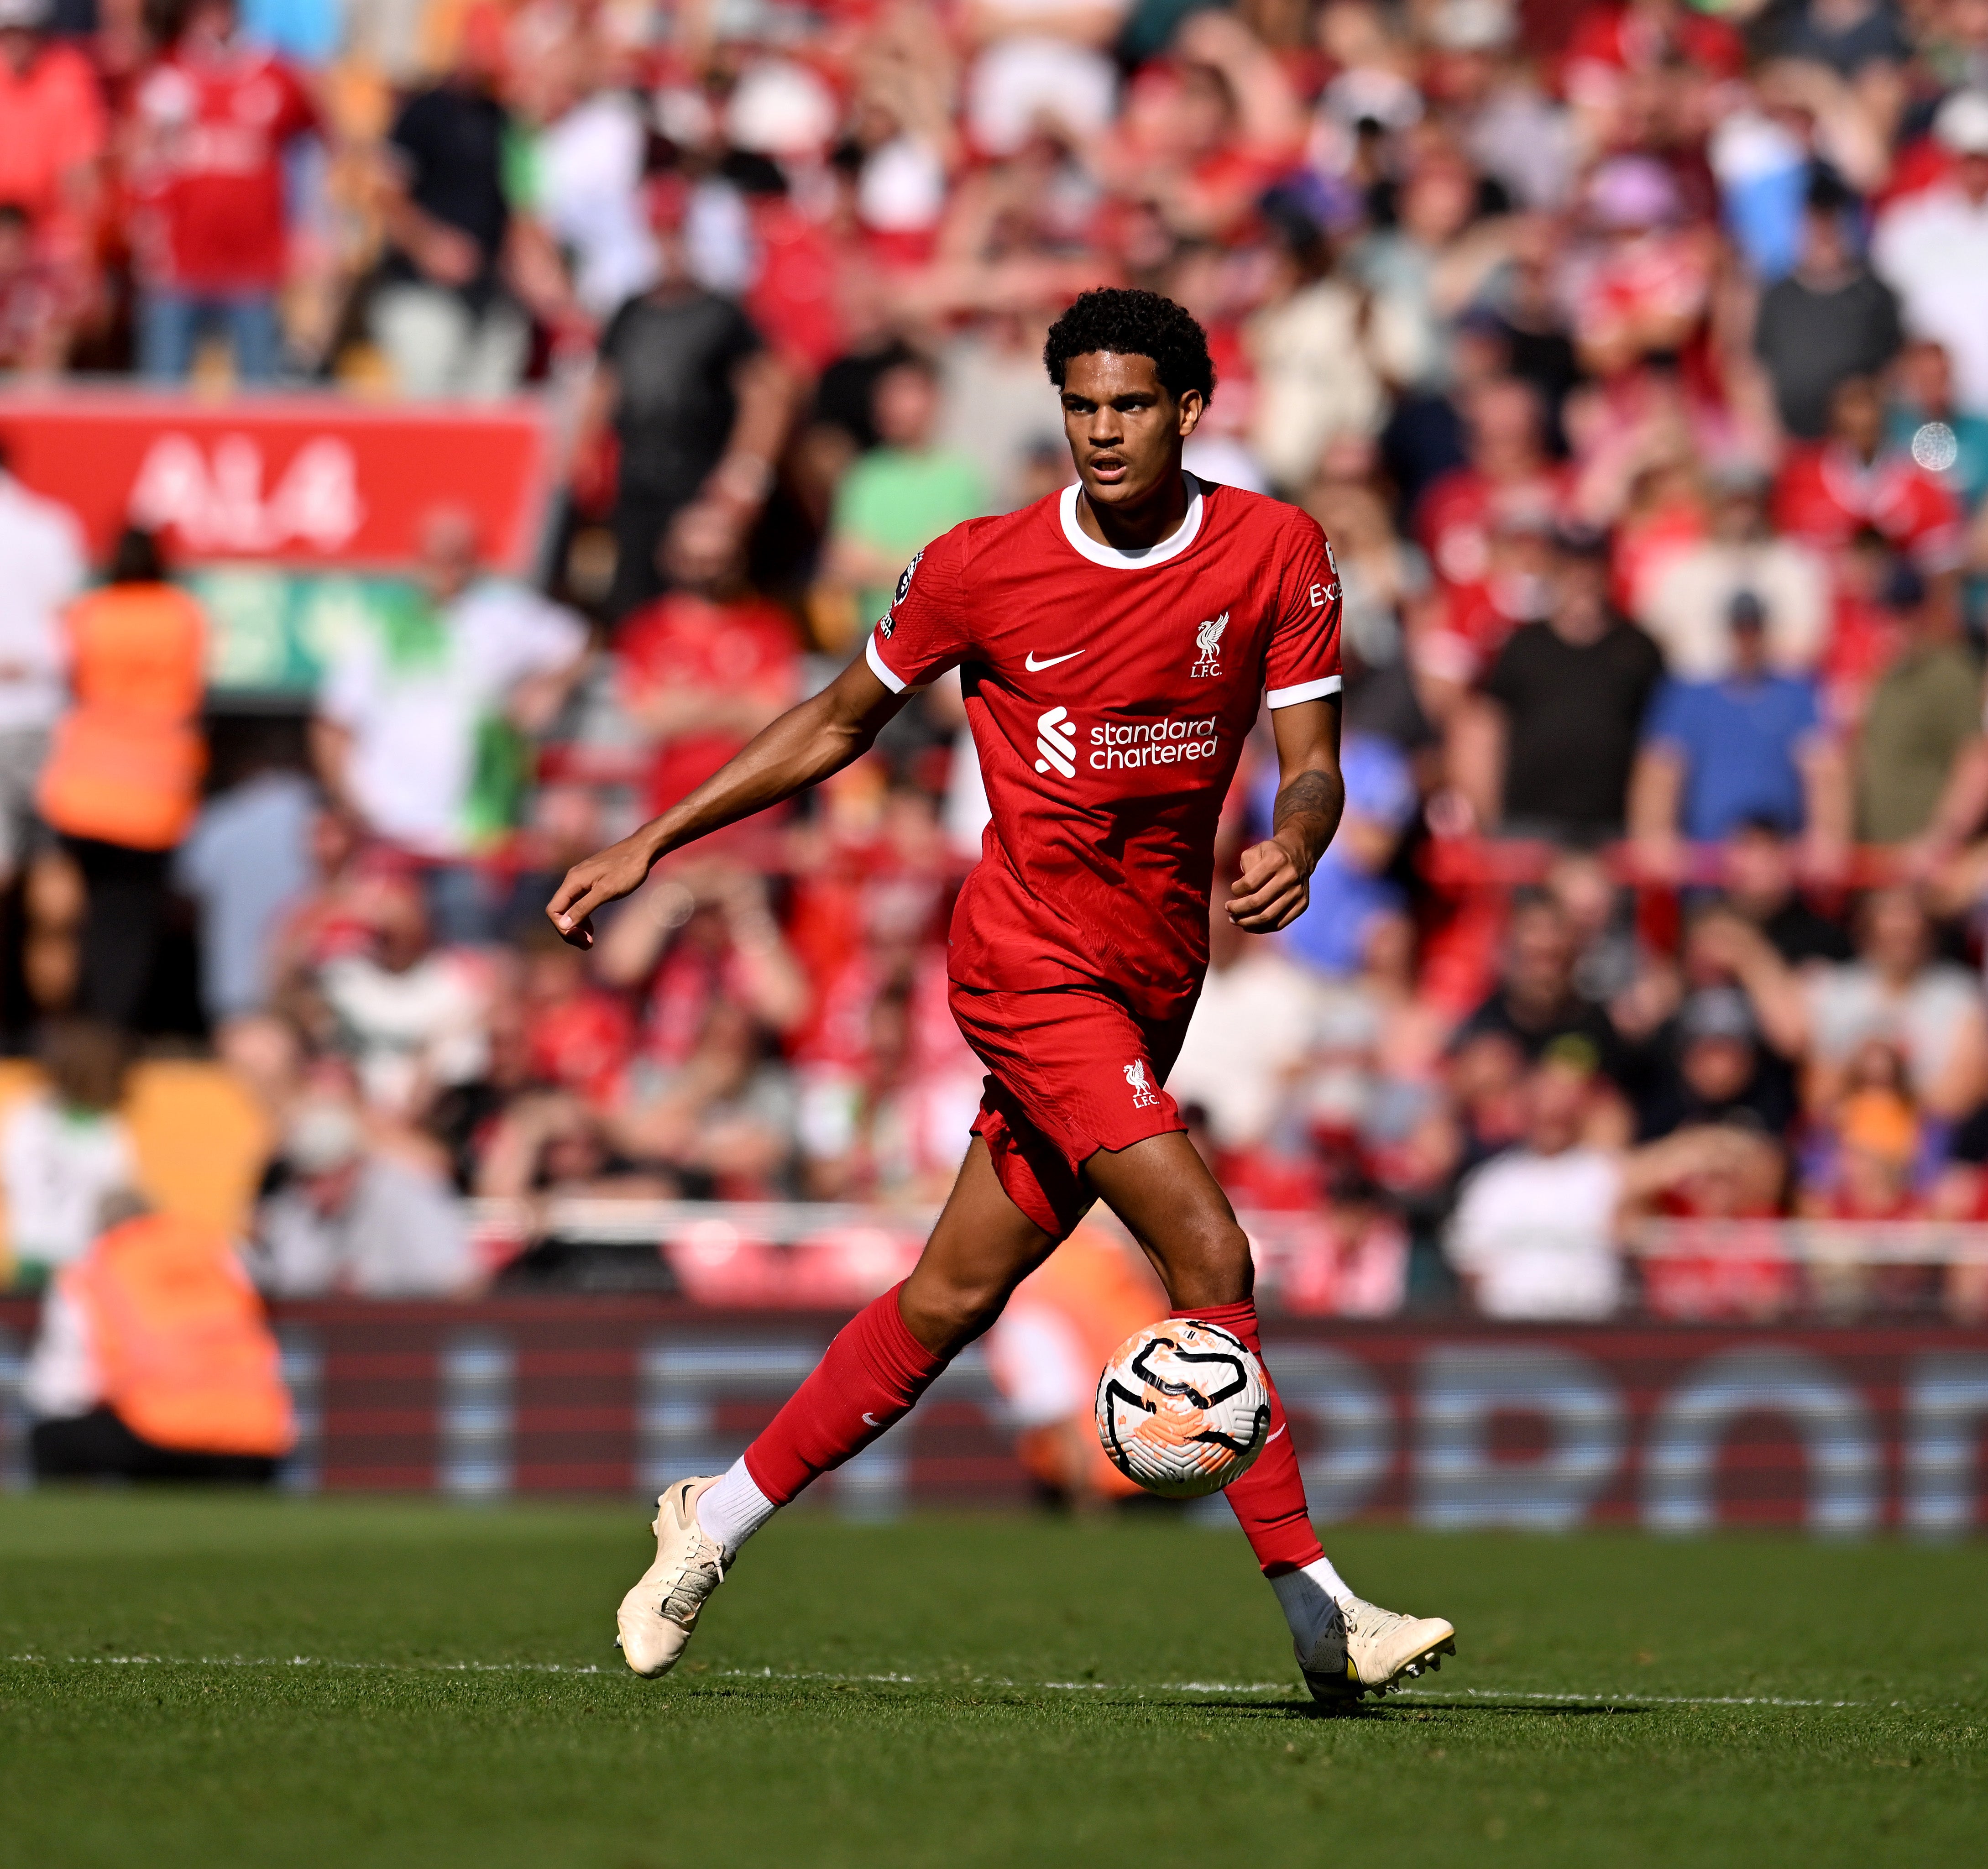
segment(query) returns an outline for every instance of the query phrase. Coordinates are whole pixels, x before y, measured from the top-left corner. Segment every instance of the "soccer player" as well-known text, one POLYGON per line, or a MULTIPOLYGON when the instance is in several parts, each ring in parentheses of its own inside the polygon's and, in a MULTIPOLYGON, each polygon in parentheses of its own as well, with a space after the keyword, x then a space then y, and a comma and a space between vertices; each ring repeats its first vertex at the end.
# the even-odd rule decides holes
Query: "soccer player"
MULTIPOLYGON (((1013 514, 961 523, 915 556, 864 651, 827 689, 777 718, 705 784, 628 838, 572 867, 547 906, 562 936, 587 946, 594 911, 637 888, 664 853, 796 793, 857 759, 909 695, 957 665, 992 813, 981 858, 959 894, 950 936, 951 1007, 987 1072, 983 1103, 958 1178, 915 1270, 847 1325, 777 1417, 724 1475, 677 1481, 658 1499, 656 1560, 620 1606, 624 1657, 644 1677, 668 1672, 744 1543, 776 1509, 888 1430, 1100 1198, 1141 1244, 1165 1284, 1174 1315, 1217 1324, 1259 1350, 1249 1243, 1164 1088, 1205 971, 1213 842, 1222 801, 1266 690, 1282 777, 1270 837, 1248 850, 1225 906, 1237 927, 1268 934, 1295 919, 1339 819, 1340 583, 1323 532, 1300 510, 1185 474, 1181 457, 1215 387, 1204 331, 1182 307, 1142 290, 1087 292, 1050 328, 1045 349, 1079 483, 1013 514)), ((1275 1386, 1266 1448, 1226 1495, 1290 1623, 1300 1668, 1320 1700, 1357 1700, 1455 1651, 1452 1624, 1384 1611, 1354 1595, 1321 1552, 1275 1386)))

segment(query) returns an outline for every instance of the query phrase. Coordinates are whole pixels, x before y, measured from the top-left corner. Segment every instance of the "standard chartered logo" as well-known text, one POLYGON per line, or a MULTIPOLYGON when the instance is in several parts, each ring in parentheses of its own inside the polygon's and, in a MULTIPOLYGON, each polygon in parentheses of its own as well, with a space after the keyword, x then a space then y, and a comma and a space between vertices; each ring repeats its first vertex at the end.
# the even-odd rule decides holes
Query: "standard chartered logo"
POLYGON ((1069 721, 1067 708, 1060 705, 1040 715, 1036 723, 1039 757, 1034 766, 1039 774, 1053 769, 1066 779, 1075 777, 1076 725, 1069 721))
POLYGON ((1102 770, 1189 762, 1214 757, 1219 748, 1216 715, 1124 723, 1104 722, 1090 728, 1089 764, 1093 769, 1102 770))
MULTIPOLYGON (((1091 725, 1087 732, 1087 765, 1094 770, 1134 769, 1195 762, 1215 758, 1220 749, 1218 715, 1121 722, 1106 722, 1091 725)), ((1037 717, 1036 772, 1055 772, 1067 779, 1077 776, 1078 727, 1065 706, 1057 706, 1037 717)))

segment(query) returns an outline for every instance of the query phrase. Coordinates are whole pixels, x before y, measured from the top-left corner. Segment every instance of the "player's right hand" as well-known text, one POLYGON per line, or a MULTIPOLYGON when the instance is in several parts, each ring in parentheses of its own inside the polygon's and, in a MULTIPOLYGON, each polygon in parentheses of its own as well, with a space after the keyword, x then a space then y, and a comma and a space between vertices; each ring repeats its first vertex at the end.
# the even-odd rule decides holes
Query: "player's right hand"
POLYGON ((595 938, 590 918, 597 908, 634 892, 647 878, 653 858, 647 843, 638 836, 625 839, 571 867, 546 905, 547 915, 565 941, 580 948, 590 948, 595 938))

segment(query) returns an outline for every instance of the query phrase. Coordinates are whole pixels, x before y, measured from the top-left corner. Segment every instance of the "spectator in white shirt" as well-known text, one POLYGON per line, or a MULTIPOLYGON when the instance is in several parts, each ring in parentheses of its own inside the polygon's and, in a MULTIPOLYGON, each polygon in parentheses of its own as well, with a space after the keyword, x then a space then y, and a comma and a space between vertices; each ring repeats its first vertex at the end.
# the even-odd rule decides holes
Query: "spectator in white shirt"
POLYGON ((514 823, 526 768, 522 741, 549 727, 580 673, 588 637, 582 620, 522 586, 478 577, 476 524, 465 511, 444 508, 429 514, 422 529, 421 588, 354 640, 328 673, 313 725, 313 752, 324 785, 374 835, 431 863, 429 904, 442 941, 482 941, 494 935, 496 911, 467 860, 499 840, 514 823))
POLYGON ((1956 1121, 1979 1106, 1988 1092, 1988 1017, 1979 982, 1959 965, 1939 958, 1926 907, 1913 888, 1895 886, 1872 892, 1859 907, 1856 927, 1857 958, 1851 962, 1797 969, 1783 959, 1764 936, 1733 916, 1712 916, 1694 932, 1699 952, 1730 973, 1748 995, 1764 1036, 1783 1056, 1808 1060, 1810 1098, 1825 1108, 1844 1092, 1847 1077, 1861 1048, 1873 1039, 1896 1046, 1905 1060, 1909 1093, 1922 1109, 1938 1117, 1956 1121))
POLYGON ((0 1126, 0 1188, 4 1188, 9 1239, 19 1283, 38 1289, 52 1272, 79 1258, 103 1225, 105 1203, 136 1180, 136 1161, 128 1130, 117 1109, 123 1096, 128 1055, 116 1030, 93 1021, 52 1021, 43 1034, 40 1058, 49 1084, 15 1103, 0 1126))
POLYGON ((1733 643, 1727 624, 1733 598, 1743 592, 1755 595, 1765 613, 1767 664, 1777 674, 1807 674, 1816 668, 1830 624, 1827 569, 1815 551, 1797 539, 1773 535, 1768 517, 1766 479, 1743 468, 1726 473, 1709 536, 1676 552, 1647 589, 1637 619, 1663 649, 1667 672, 1675 681, 1706 681, 1723 679, 1733 667, 1733 643))
POLYGON ((317 988, 335 1024, 336 1046, 350 1057, 368 1105, 381 1117, 418 1122, 441 1088, 475 1081, 486 1066, 491 983, 482 956, 460 949, 435 951, 419 896, 413 887, 398 879, 379 879, 355 891, 350 908, 372 931, 368 951, 339 955, 318 973, 317 988))
POLYGON ((1709 1127, 1686 1130, 1641 1148, 1618 1152, 1587 1141, 1598 1083, 1577 1039, 1552 1047, 1524 1085, 1525 1129, 1523 1142, 1477 1168, 1465 1181, 1446 1243, 1447 1255, 1478 1312, 1498 1319, 1596 1320, 1614 1314, 1625 1293, 1617 1235, 1621 1210, 1685 1179, 1736 1162, 1757 1145, 1745 1132, 1709 1127))
POLYGON ((0 451, 0 890, 6 887, 25 859, 34 817, 33 789, 47 751, 49 729, 67 702, 59 621, 61 612, 83 586, 88 566, 81 523, 66 505, 33 493, 8 471, 4 451, 0 451))
POLYGON ((468 1296, 478 1282, 478 1269, 462 1202, 441 1181, 402 1161, 368 1150, 360 1118, 348 1106, 326 1100, 306 1102, 292 1116, 286 1137, 282 1161, 290 1178, 258 1209, 252 1270, 260 1288, 276 1296, 310 1296, 340 1293, 376 1298, 468 1296))
POLYGON ((976 147, 999 157, 1013 155, 1046 123, 1077 141, 1100 135, 1111 122, 1117 99, 1117 72, 1107 52, 1130 8, 1128 0, 977 0, 966 10, 967 32, 979 47, 965 81, 965 120, 976 147))
POLYGON ((1949 178, 1897 201, 1878 218, 1871 250, 1875 269, 1900 296, 1907 330, 1917 337, 1936 340, 1946 346, 1953 363, 1959 402, 1971 413, 1988 414, 1988 91, 1966 89, 1947 97, 1934 120, 1933 137, 1955 159, 1949 178))
POLYGON ((1266 1141, 1314 1044, 1321 992, 1314 975, 1272 945, 1238 930, 1219 901, 1210 917, 1209 966, 1202 992, 1167 1085, 1180 1104, 1198 1103, 1207 1111, 1212 1137, 1224 1150, 1254 1147, 1266 1141))

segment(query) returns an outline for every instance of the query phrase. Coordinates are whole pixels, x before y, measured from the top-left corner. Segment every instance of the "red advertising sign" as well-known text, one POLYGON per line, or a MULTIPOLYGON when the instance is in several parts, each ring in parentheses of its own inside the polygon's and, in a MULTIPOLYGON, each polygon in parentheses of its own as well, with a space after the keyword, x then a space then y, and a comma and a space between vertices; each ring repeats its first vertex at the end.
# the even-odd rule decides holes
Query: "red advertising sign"
POLYGON ((423 516, 440 504, 465 507, 478 519, 490 559, 514 571, 528 567, 543 518, 549 462, 546 417, 539 404, 522 400, 499 406, 369 405, 331 394, 205 401, 175 394, 66 390, 12 391, 0 397, 0 434, 11 471, 24 483, 66 504, 79 515, 100 557, 120 527, 134 521, 164 532, 178 559, 196 563, 248 559, 307 566, 397 566, 411 558, 423 516))
MULTIPOLYGON (((1929 1323, 1831 1328, 1343 1324, 1285 1319, 1266 1322, 1266 1352, 1285 1400, 1316 1520, 1394 1518, 1434 1529, 1504 1526, 1547 1530, 1608 1523, 1672 1533, 1747 1523, 1803 1527, 1821 1535, 1964 1536, 1988 1526, 1988 1329, 1929 1323)), ((303 1436, 286 1479, 293 1488, 430 1491, 468 1498, 560 1492, 654 1492, 669 1478, 726 1466, 811 1369, 843 1314, 714 1310, 663 1298, 572 1296, 448 1305, 325 1301, 279 1305, 276 1320, 303 1436)), ((827 1504, 869 1517, 920 1503, 1020 1502, 1029 1492, 1005 1406, 977 1347, 956 1360, 911 1415, 824 1484, 827 1504)), ((31 1304, 0 1300, 0 1468, 20 1465, 22 1418, 5 1392, 35 1324, 31 1304)))

